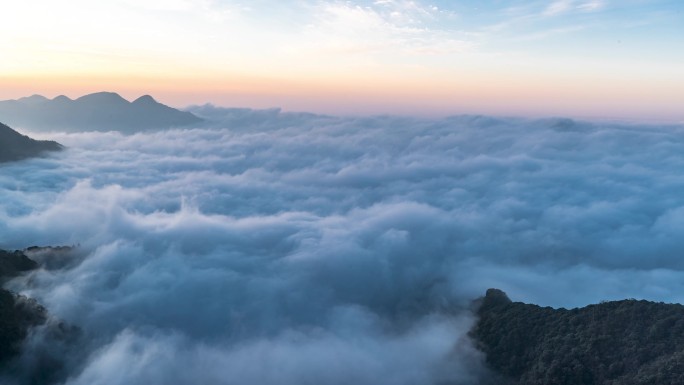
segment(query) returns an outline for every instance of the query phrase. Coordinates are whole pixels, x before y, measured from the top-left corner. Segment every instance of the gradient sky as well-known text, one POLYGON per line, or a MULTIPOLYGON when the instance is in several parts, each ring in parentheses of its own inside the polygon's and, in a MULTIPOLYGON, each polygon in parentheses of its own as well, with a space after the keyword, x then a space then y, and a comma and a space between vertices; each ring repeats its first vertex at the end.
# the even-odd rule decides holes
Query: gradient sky
POLYGON ((0 46, 0 99, 15 98, 36 93, 51 97, 61 94, 76 97, 86 93, 107 90, 132 98, 149 93, 168 105, 179 106, 209 102, 220 106, 269 107, 340 114, 392 113, 430 115, 473 113, 533 116, 560 115, 578 117, 664 121, 684 121, 684 1, 664 0, 429 1, 381 0, 372 1, 222 0, 110 0, 105 2, 88 0, 24 0, 3 3, 0 46))

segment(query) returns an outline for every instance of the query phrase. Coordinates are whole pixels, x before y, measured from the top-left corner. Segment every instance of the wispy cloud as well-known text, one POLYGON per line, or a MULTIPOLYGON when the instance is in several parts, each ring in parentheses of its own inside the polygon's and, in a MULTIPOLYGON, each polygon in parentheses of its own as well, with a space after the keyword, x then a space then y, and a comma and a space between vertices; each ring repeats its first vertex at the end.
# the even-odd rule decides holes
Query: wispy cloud
POLYGON ((543 14, 546 16, 553 16, 565 13, 569 11, 573 8, 574 0, 557 0, 552 3, 544 10, 543 14))
POLYGON ((556 0, 546 7, 542 14, 544 16, 556 16, 572 12, 574 11, 589 12, 597 11, 601 9, 605 6, 605 2, 601 0, 580 1, 574 0, 556 0))
POLYGON ((578 8, 579 9, 583 11, 591 12, 592 11, 596 11, 601 9, 605 6, 605 2, 600 0, 595 0, 593 1, 588 1, 579 5, 578 8))
POLYGON ((412 1, 378 0, 368 7, 352 3, 330 2, 317 5, 312 11, 312 22, 306 28, 307 35, 298 43, 293 43, 292 47, 328 51, 350 53, 360 53, 429 54, 447 54, 467 51, 474 46, 474 42, 468 40, 458 31, 448 30, 435 27, 432 22, 444 17, 448 17, 449 13, 438 8, 412 1))

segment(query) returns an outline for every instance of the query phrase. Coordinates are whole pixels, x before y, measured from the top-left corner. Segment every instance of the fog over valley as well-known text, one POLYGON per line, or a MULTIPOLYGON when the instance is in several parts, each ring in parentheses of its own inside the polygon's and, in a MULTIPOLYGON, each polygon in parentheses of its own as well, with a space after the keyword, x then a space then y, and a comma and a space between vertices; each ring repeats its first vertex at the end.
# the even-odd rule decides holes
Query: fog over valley
POLYGON ((187 128, 128 134, 117 132, 21 132, 34 138, 54 140, 66 148, 40 158, 0 164, 0 249, 23 249, 33 245, 77 246, 66 259, 11 280, 5 286, 42 304, 52 317, 80 329, 71 343, 47 338, 48 328, 36 328, 29 336, 21 356, 0 380, 10 385, 28 384, 46 356, 56 359, 55 384, 294 384, 470 384, 494 381, 482 354, 467 334, 476 320, 470 303, 494 286, 518 300, 554 307, 573 307, 628 297, 668 302, 684 302, 684 262, 681 257, 684 216, 684 127, 585 122, 556 118, 538 120, 469 116, 432 119, 387 116, 339 117, 268 110, 226 109, 205 105, 188 109, 203 121, 187 128))

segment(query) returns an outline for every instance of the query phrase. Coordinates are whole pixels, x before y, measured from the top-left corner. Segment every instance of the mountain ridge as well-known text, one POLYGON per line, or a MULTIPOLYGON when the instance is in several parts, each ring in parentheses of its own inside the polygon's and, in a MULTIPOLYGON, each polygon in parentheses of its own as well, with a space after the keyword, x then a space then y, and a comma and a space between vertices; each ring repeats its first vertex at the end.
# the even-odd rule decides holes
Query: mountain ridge
POLYGON ((47 152, 58 151, 62 150, 63 146, 56 142, 52 141, 41 141, 32 139, 29 137, 21 134, 8 126, 4 124, 0 123, 0 163, 21 160, 42 155, 47 152))
POLYGON ((75 99, 60 95, 52 99, 37 95, 11 100, 0 101, 0 119, 12 126, 26 128, 37 131, 61 131, 72 132, 95 131, 118 131, 126 133, 133 133, 148 130, 162 129, 187 126, 201 123, 203 120, 190 112, 178 110, 158 102, 151 95, 144 95, 131 102, 114 92, 98 92, 81 96, 75 99))

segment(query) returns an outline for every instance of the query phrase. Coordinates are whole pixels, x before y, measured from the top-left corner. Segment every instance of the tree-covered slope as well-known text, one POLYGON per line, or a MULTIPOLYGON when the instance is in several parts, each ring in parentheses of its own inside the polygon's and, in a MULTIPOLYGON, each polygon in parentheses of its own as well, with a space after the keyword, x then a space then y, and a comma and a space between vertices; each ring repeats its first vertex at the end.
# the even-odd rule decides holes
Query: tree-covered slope
MULTIPOLYGON (((29 328, 46 323, 47 315, 45 309, 34 301, 17 295, 4 289, 0 289, 0 367, 5 364, 8 360, 19 353, 21 344, 27 335, 29 328)), ((37 263, 31 260, 20 251, 10 252, 0 250, 0 280, 5 280, 38 267, 37 263)))
POLYGON ((584 384, 626 385, 637 384, 684 384, 684 306, 633 300, 607 302, 571 310, 550 308, 510 301, 504 292, 491 288, 477 306, 479 319, 470 334, 487 356, 487 362, 491 369, 509 379, 511 384, 584 384))
MULTIPOLYGON (((80 359, 80 351, 77 345, 80 334, 80 329, 50 315, 46 309, 33 299, 0 288, 0 384, 25 385, 37 385, 62 384, 69 375, 67 362, 80 359)), ((31 247, 22 251, 9 251, 0 250, 0 282, 4 283, 9 279, 36 269, 60 268, 79 255, 70 247, 31 247)))

